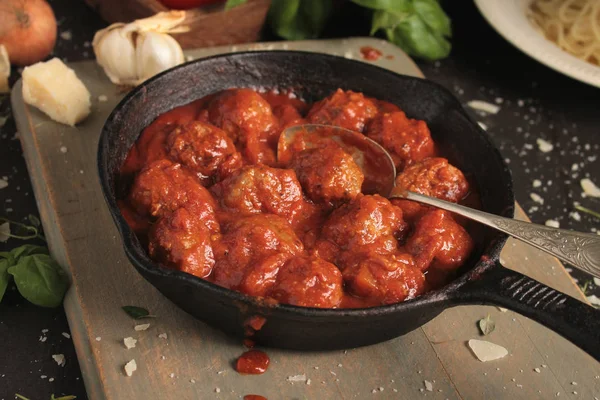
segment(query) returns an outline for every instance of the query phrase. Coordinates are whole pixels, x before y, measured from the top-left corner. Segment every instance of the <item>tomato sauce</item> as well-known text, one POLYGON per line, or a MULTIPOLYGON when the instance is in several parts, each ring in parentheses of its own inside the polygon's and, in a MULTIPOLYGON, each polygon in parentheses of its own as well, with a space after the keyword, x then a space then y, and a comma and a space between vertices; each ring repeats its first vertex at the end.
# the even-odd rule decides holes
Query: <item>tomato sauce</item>
POLYGON ((369 46, 365 46, 360 48, 360 51, 363 58, 370 61, 375 61, 379 59, 382 55, 381 51, 375 48, 369 46))
POLYGON ((236 371, 241 374, 247 374, 254 375, 263 374, 267 370, 270 363, 270 360, 267 354, 259 350, 249 350, 241 355, 236 362, 236 371))
POLYGON ((249 394, 251 395, 245 395, 243 398, 243 400, 267 400, 267 398, 263 396, 259 395, 249 394))
MULTIPOLYGON (((376 141, 389 152, 397 169, 396 186, 453 202, 475 204, 478 197, 462 172, 440 156, 425 122, 411 118, 395 105, 356 92, 339 90, 312 105, 296 97, 292 91, 257 92, 251 89, 229 89, 176 108, 160 116, 145 129, 131 149, 121 169, 119 186, 124 188, 119 204, 123 216, 148 250, 150 257, 163 266, 189 273, 226 288, 262 298, 266 302, 323 308, 358 308, 389 304, 411 299, 448 282, 473 251, 473 240, 464 227, 466 223, 448 213, 405 200, 389 200, 376 194, 385 185, 386 163, 379 158, 360 159, 348 149, 364 146, 363 135, 376 141), (302 134, 283 144, 279 135, 285 128, 309 123, 340 126, 358 133, 349 144, 330 136, 323 140, 302 134)), ((237 360, 243 370, 253 363, 269 366, 257 352, 237 360)), ((261 316, 246 320, 247 342, 265 321, 261 316)))

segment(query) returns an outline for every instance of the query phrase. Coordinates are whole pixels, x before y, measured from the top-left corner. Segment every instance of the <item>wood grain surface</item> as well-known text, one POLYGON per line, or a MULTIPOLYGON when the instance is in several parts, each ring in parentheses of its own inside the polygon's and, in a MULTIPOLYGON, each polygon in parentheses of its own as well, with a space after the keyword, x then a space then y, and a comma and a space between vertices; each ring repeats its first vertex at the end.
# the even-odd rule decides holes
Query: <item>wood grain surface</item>
MULTIPOLYGON (((272 367, 262 376, 241 376, 233 370, 232 363, 244 350, 241 344, 180 311, 139 275, 126 259, 119 237, 103 198, 97 176, 96 157, 98 138, 105 119, 122 96, 93 61, 71 64, 92 94, 93 111, 88 119, 76 128, 59 125, 23 103, 20 83, 14 87, 12 99, 20 137, 52 255, 69 271, 72 283, 64 304, 90 399, 240 399, 246 394, 259 394, 271 399, 417 399, 423 397, 438 399, 591 399, 600 396, 600 364, 557 334, 518 314, 486 306, 462 306, 447 310, 423 327, 404 336, 378 345, 344 351, 320 352, 303 352, 268 349, 272 367), (485 339, 506 347, 510 353, 505 359, 484 363, 477 360, 465 344, 471 338, 481 338, 475 322, 489 314, 496 321, 496 330, 485 339), (136 323, 119 309, 124 305, 137 305, 147 307, 157 318, 149 320, 150 329, 139 332, 133 330, 136 323), (130 378, 123 373, 123 365, 131 359, 136 359, 138 369, 130 378), (130 336, 138 340, 137 346, 128 351, 123 344, 123 338, 130 336), (425 381, 432 383, 432 391, 426 390, 425 381), (101 95, 107 96, 108 101, 98 101, 101 95)), ((370 45, 393 57, 381 59, 374 63, 404 74, 420 76, 420 72, 412 61, 397 48, 383 41, 359 38, 344 40, 285 42, 194 50, 187 53, 192 58, 238 50, 281 49, 309 50, 359 58, 361 46, 370 45)), ((502 263, 565 293, 583 300, 583 296, 558 260, 511 239, 502 253, 502 263)), ((517 218, 527 219, 518 207, 517 218)))

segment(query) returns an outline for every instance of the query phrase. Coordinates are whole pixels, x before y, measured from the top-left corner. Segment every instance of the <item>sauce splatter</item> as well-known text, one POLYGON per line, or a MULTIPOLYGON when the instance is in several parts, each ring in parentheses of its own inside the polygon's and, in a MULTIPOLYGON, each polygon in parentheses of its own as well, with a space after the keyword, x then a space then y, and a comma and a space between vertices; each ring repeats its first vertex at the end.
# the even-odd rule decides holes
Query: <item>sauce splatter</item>
POLYGON ((395 57, 392 55, 387 55, 385 58, 389 60, 394 60, 395 57))
POLYGON ((251 350, 244 353, 240 356, 236 362, 236 369, 238 373, 245 374, 250 374, 255 375, 264 373, 267 369, 269 365, 270 360, 267 354, 261 351, 257 350, 251 350))
POLYGON ((365 47, 361 47, 360 51, 362 55, 363 58, 370 61, 375 61, 379 59, 381 57, 382 53, 381 51, 372 47, 368 46, 363 46, 365 47))
POLYGON ((243 400, 269 400, 265 397, 260 395, 251 394, 249 395, 245 395, 243 398, 243 400))

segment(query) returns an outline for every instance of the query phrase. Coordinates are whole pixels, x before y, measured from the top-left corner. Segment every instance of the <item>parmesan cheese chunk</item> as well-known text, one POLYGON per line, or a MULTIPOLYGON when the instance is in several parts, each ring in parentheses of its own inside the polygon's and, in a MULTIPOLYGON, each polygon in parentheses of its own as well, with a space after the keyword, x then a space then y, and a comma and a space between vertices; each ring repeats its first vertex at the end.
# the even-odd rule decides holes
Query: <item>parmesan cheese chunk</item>
POLYGON ((10 75, 10 63, 9 59, 8 54, 4 45, 0 45, 0 93, 9 93, 10 89, 8 79, 10 75))
POLYGON ((124 370, 127 376, 130 377, 133 375, 133 371, 134 373, 137 369, 137 365, 135 360, 133 359, 132 359, 124 365, 124 370))
POLYGON ((60 59, 55 58, 45 62, 41 62, 25 68, 22 74, 23 80, 23 95, 25 102, 36 107, 58 122, 73 126, 87 117, 90 112, 90 94, 86 87, 77 77, 74 71, 66 66, 60 59))
POLYGON ((505 357, 508 353, 507 349, 503 347, 493 343, 480 340, 472 339, 467 342, 469 346, 475 355, 480 361, 484 362, 491 361, 505 357))

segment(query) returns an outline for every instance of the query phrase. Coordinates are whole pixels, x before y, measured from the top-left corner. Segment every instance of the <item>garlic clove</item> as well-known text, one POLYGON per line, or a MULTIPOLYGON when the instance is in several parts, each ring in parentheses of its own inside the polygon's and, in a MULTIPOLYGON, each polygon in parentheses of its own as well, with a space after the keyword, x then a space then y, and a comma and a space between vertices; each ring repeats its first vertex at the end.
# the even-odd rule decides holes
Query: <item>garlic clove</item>
POLYGON ((8 54, 4 45, 0 45, 0 93, 9 93, 10 89, 8 79, 10 75, 10 63, 9 59, 8 54))
POLYGON ((180 25, 184 22, 187 12, 179 10, 173 10, 168 12, 161 12, 147 18, 136 20, 126 25, 124 29, 125 31, 148 32, 150 31, 160 33, 180 33, 189 31, 189 27, 180 25))
POLYGON ((93 46, 96 56, 98 64, 102 67, 109 78, 114 84, 129 85, 135 85, 138 79, 135 61, 135 46, 131 32, 127 33, 122 30, 124 24, 114 24, 96 33, 93 40, 93 46))
POLYGON ((185 61, 183 52, 178 42, 170 36, 166 34, 153 32, 146 32, 138 35, 136 42, 136 62, 137 68, 138 84, 161 72, 180 64, 185 61))

